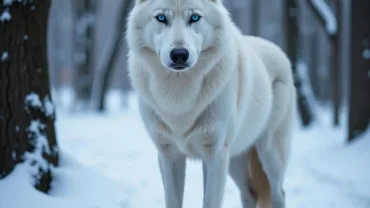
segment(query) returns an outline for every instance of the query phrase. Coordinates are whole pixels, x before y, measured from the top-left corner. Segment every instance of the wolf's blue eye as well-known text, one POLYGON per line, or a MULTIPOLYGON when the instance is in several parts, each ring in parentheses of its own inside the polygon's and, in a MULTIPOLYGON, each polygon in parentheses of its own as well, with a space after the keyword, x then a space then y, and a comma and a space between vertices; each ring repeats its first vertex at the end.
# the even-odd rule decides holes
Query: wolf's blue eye
POLYGON ((196 22, 200 20, 201 16, 196 14, 193 14, 190 19, 190 23, 192 23, 196 22))
POLYGON ((162 14, 156 16, 157 21, 161 22, 162 23, 166 23, 167 21, 166 16, 162 14))

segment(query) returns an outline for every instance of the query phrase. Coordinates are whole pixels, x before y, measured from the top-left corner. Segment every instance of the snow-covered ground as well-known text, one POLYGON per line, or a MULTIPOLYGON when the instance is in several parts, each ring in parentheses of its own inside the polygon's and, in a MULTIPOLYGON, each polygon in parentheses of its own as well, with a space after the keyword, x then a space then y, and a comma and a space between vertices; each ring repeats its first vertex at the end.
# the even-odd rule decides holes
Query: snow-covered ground
MULTIPOLYGON (((25 165, 20 165, 7 177, 0 181, 0 208, 7 208, 149 208, 165 208, 162 185, 156 158, 156 151, 144 129, 137 111, 135 95, 130 100, 130 107, 126 110, 118 110, 118 95, 112 92, 109 101, 109 110, 107 114, 84 113, 77 113, 71 114, 62 109, 58 110, 56 126, 59 144, 62 151, 61 158, 61 166, 55 169, 55 177, 50 194, 46 195, 36 191, 32 187, 25 165)), ((370 130, 355 143, 345 146, 345 128, 331 129, 329 114, 326 110, 319 110, 319 121, 309 129, 303 130, 297 126, 295 130, 292 157, 284 186, 286 190, 288 208, 370 208, 370 130)), ((192 208, 201 207, 202 197, 202 180, 201 167, 198 162, 188 161, 184 202, 184 208, 192 208)), ((224 203, 224 208, 240 208, 238 191, 232 180, 228 177, 224 203)))

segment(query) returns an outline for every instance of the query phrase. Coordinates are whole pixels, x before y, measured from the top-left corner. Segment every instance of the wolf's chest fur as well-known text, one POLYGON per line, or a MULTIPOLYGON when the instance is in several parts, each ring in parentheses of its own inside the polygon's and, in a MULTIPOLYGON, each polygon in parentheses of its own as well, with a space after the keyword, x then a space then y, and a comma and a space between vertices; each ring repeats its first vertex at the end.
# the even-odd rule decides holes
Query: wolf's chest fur
POLYGON ((158 78, 152 77, 148 77, 147 83, 148 85, 140 90, 141 97, 146 98, 146 103, 151 107, 158 117, 156 121, 155 128, 161 139, 161 143, 170 143, 175 145, 183 153, 191 157, 199 157, 193 149, 193 147, 199 145, 195 143, 200 143, 204 144, 211 143, 210 139, 216 125, 215 124, 218 120, 215 116, 215 110, 210 106, 218 93, 217 87, 222 87, 218 82, 219 80, 211 82, 207 79, 201 80, 187 78, 174 75, 169 76, 158 78), (212 111, 211 116, 207 111, 212 111))
POLYGON ((183 76, 174 73, 164 77, 155 77, 149 78, 149 85, 147 90, 149 94, 155 102, 157 108, 161 109, 167 113, 174 116, 183 116, 184 113, 189 113, 195 110, 197 100, 199 100, 199 94, 201 87, 200 83, 185 76, 183 76))
MULTIPOLYGON (((179 108, 180 108, 178 112, 173 113, 177 108, 170 109, 172 106, 166 103, 168 109, 164 108, 158 105, 158 103, 153 105, 153 109, 158 116, 158 120, 154 121, 155 129, 156 133, 160 136, 156 139, 162 140, 157 142, 164 144, 170 144, 177 147, 178 150, 189 157, 194 158, 199 158, 200 156, 194 148, 196 146, 200 143, 204 144, 213 142, 214 141, 209 141, 210 137, 206 136, 210 133, 206 131, 212 124, 212 122, 206 120, 209 118, 207 118, 202 115, 202 109, 193 102, 185 101, 182 103, 174 103, 179 108), (181 109, 182 105, 189 109, 188 111, 182 111, 181 109)), ((166 102, 165 100, 161 100, 162 102, 166 102)))
POLYGON ((152 107, 156 112, 161 120, 168 126, 172 133, 179 136, 189 130, 194 124, 196 120, 207 105, 207 100, 206 96, 202 97, 201 94, 202 85, 200 80, 192 80, 185 77, 181 77, 175 74, 174 75, 156 79, 148 79, 149 83, 147 95, 153 100, 152 107))

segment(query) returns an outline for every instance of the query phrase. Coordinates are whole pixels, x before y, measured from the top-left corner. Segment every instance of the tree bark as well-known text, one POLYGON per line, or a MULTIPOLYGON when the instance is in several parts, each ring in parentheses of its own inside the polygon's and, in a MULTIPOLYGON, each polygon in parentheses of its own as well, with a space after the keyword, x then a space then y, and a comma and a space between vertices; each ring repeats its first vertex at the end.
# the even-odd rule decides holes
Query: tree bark
POLYGON ((110 42, 110 49, 107 54, 103 54, 104 56, 102 59, 102 68, 98 71, 104 74, 97 76, 97 79, 101 77, 101 80, 94 84, 98 85, 96 89, 99 90, 97 94, 99 95, 98 100, 97 111, 101 112, 105 110, 105 99, 106 95, 112 75, 114 71, 114 67, 117 61, 119 56, 119 52, 121 51, 122 47, 125 42, 123 41, 121 42, 123 35, 125 31, 125 26, 126 20, 134 2, 133 0, 124 0, 121 4, 118 14, 116 22, 116 30, 110 42))
POLYGON ((44 0, 42 1, 25 1, 21 2, 15 1, 11 3, 7 4, 0 3, 0 11, 7 11, 11 17, 4 21, 0 21, 0 140, 0 178, 7 176, 14 168, 17 164, 22 163, 36 170, 33 176, 35 180, 35 187, 44 192, 49 190, 51 178, 51 166, 56 166, 58 163, 58 152, 57 143, 55 135, 54 122, 55 116, 49 84, 49 80, 47 54, 47 24, 50 6, 50 0, 44 0))
POLYGON ((301 79, 297 71, 297 62, 299 53, 298 46, 299 41, 298 40, 299 36, 298 21, 298 5, 296 0, 284 0, 284 11, 285 29, 286 35, 285 33, 286 52, 291 61, 294 80, 297 91, 297 95, 298 109, 301 117, 302 123, 305 126, 309 125, 312 121, 312 110, 308 102, 306 93, 305 95, 304 93, 301 79))
POLYGON ((370 117, 370 26, 368 22, 370 18, 370 1, 351 1, 351 73, 350 96, 350 103, 349 101, 350 108, 348 141, 352 141, 357 138, 357 136, 364 132, 368 128, 370 117))
POLYGON ((332 50, 331 61, 332 83, 332 89, 333 109, 334 113, 333 124, 335 126, 339 126, 340 124, 340 118, 341 96, 341 69, 340 65, 341 49, 341 28, 342 30, 340 18, 341 20, 342 6, 341 1, 337 0, 335 0, 335 11, 337 23, 337 32, 333 38, 331 40, 331 52, 332 50))

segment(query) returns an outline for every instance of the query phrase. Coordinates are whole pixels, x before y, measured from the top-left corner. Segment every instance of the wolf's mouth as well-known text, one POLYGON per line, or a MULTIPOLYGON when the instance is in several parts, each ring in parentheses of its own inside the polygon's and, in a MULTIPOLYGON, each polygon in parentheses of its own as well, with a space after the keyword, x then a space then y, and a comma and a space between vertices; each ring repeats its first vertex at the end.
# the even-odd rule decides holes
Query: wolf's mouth
POLYGON ((183 65, 175 64, 171 64, 170 67, 175 70, 183 70, 188 67, 188 65, 184 65, 183 63, 183 65))

